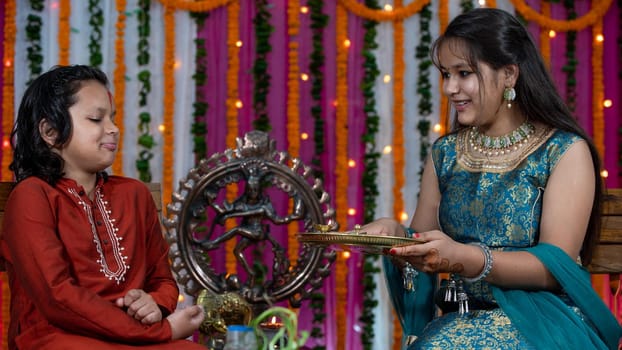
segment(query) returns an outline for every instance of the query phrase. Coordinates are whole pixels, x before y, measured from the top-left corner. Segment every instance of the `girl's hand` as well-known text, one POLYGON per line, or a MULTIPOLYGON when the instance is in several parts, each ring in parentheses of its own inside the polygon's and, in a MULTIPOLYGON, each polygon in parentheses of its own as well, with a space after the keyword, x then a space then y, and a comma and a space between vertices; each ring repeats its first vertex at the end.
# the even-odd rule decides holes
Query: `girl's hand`
POLYGON ((386 218, 381 218, 376 220, 361 227, 360 231, 370 235, 390 236, 401 237, 405 237, 404 229, 402 227, 398 222, 392 219, 386 218))
POLYGON ((140 289, 132 289, 122 298, 118 298, 116 301, 116 305, 120 307, 127 307, 127 314, 144 324, 153 324, 162 320, 162 313, 159 307, 152 297, 151 295, 140 289))
POLYGON ((416 269, 422 271, 430 273, 444 272, 461 274, 464 270, 464 266, 461 261, 462 253, 466 250, 475 248, 455 241, 441 231, 435 230, 421 233, 414 233, 413 238, 424 241, 426 243, 418 244, 414 244, 391 248, 389 252, 392 256, 398 257, 407 261, 416 269))

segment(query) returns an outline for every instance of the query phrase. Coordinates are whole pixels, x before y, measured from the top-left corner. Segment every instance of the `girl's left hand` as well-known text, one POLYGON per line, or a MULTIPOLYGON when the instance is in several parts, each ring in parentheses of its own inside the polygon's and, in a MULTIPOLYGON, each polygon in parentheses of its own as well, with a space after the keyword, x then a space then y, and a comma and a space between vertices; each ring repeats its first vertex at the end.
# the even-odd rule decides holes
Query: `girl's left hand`
POLYGON ((439 230, 418 233, 414 233, 413 238, 426 242, 419 244, 414 244, 391 248, 389 252, 392 256, 398 257, 407 261, 416 269, 422 271, 430 273, 446 272, 449 273, 462 273, 464 270, 464 266, 460 260, 460 253, 463 249, 465 245, 455 241, 439 230))

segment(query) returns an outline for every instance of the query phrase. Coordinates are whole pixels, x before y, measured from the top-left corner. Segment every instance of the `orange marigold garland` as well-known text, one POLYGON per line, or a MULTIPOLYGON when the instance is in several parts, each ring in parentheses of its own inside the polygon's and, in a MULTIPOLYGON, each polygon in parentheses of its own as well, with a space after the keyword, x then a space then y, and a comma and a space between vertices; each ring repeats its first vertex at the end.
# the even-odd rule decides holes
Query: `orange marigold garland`
MULTIPOLYGON (((550 68, 551 47, 550 44, 549 30, 546 28, 540 28, 540 46, 541 54, 546 65, 550 68)), ((549 17, 550 15, 550 3, 544 0, 541 4, 541 11, 543 15, 549 17)))
POLYGON ((117 149, 117 155, 112 166, 113 173, 116 175, 123 175, 123 147, 124 125, 125 70, 126 72, 125 61, 125 47, 124 34, 126 15, 125 16, 126 4, 126 0, 116 0, 117 19, 116 28, 115 53, 115 69, 113 74, 113 78, 116 112, 115 121, 119 129, 119 137, 117 149))
MULTIPOLYGON (((440 135, 447 133, 449 129, 449 110, 448 99, 442 92, 443 81, 441 76, 440 83, 441 90, 440 93, 440 112, 439 110, 440 118, 440 135)), ((449 22, 449 5, 447 1, 440 1, 439 4, 438 14, 440 31, 444 32, 449 22)))
POLYGON ((173 121, 174 115, 175 93, 175 79, 174 75, 175 53, 175 8, 168 6, 164 6, 164 49, 163 72, 164 95, 163 99, 163 164, 162 185, 163 197, 166 201, 172 198, 174 153, 174 125, 173 121))
MULTIPOLYGON (((342 230, 347 229, 347 189, 348 185, 347 166, 347 149, 348 131, 347 127, 348 109, 348 93, 347 82, 349 41, 347 36, 348 20, 348 15, 344 7, 339 4, 336 7, 336 68, 337 82, 336 93, 337 103, 335 128, 336 142, 336 159, 335 172, 336 184, 335 188, 336 220, 342 230)), ((348 271, 347 260, 344 254, 339 254, 335 266, 336 296, 336 314, 331 315, 337 319, 337 349, 345 349, 346 320, 347 282, 346 284, 348 271)))
POLYGON ((58 35, 59 57, 59 65, 68 65, 70 62, 69 58, 70 54, 70 35, 71 31, 70 24, 71 4, 71 0, 59 0, 59 12, 58 35))
POLYGON ((3 63, 2 112, 2 129, 3 133, 2 146, 2 167, 1 171, 2 177, 2 181, 11 181, 13 178, 13 174, 8 168, 12 160, 12 149, 8 146, 10 142, 10 134, 13 127, 14 105, 14 67, 16 28, 16 0, 8 0, 5 2, 3 50, 4 54, 3 63))
POLYGON ((561 32, 570 31, 579 31, 594 24, 598 21, 601 20, 608 10, 613 0, 601 0, 592 2, 594 5, 589 12, 579 18, 571 20, 557 20, 553 19, 548 16, 539 13, 533 9, 522 0, 509 0, 512 5, 516 8, 516 11, 522 15, 526 21, 533 21, 542 27, 561 32))
POLYGON ((593 96, 593 116, 593 140, 601 158, 604 157, 605 151, 604 122, 604 113, 603 109, 604 91, 603 58, 603 41, 596 39, 603 35, 603 25, 602 21, 598 21, 592 28, 593 39, 592 42, 592 71, 593 82, 592 86, 593 96))
MULTIPOLYGON (((405 6, 395 5, 393 10, 389 11, 374 9, 368 7, 364 4, 360 3, 355 0, 338 0, 339 3, 349 11, 358 16, 370 20, 379 22, 384 21, 388 21, 403 20, 418 13, 424 6, 430 3, 430 0, 416 0, 405 6)), ((442 3, 447 1, 441 1, 442 3)))
MULTIPOLYGON (((393 21, 394 48, 393 97, 394 97, 393 110, 393 158, 394 174, 393 197, 393 215, 397 220, 401 220, 401 214, 404 210, 404 203, 402 191, 405 183, 404 146, 404 98, 403 94, 404 84, 404 79, 403 79, 405 67, 404 56, 404 30, 403 21, 401 19, 393 21)), ((397 344, 401 346, 402 332, 399 320, 394 314, 394 332, 393 336, 394 340, 394 349, 397 344)), ((394 5, 397 9, 402 6, 402 0, 395 0, 394 5)))
POLYGON ((181 10, 185 10, 193 12, 208 12, 217 8, 223 6, 230 4, 233 0, 196 0, 198 1, 190 0, 159 0, 162 5, 166 7, 170 7, 174 9, 181 10))
MULTIPOLYGON (((240 67, 239 50, 235 43, 239 40, 239 18, 240 6, 238 1, 233 1, 227 6, 228 22, 228 34, 227 38, 228 56, 228 60, 229 64, 227 74, 226 122, 227 128, 226 144, 228 148, 235 149, 236 145, 236 140, 239 131, 238 118, 238 109, 236 105, 239 97, 238 84, 238 76, 240 67)), ((231 274, 237 273, 237 263, 234 254, 226 254, 225 263, 227 272, 231 274)), ((226 196, 228 201, 233 201, 238 194, 238 187, 234 184, 230 184, 226 190, 226 196)), ((225 244, 226 252, 233 252, 238 240, 228 240, 225 244)), ((230 220, 225 223, 226 230, 230 229, 236 224, 230 220)))
MULTIPOLYGON (((300 147, 300 123, 299 106, 300 96, 298 50, 298 43, 294 39, 298 35, 300 23, 299 18, 300 4, 298 0, 290 0, 288 3, 288 27, 289 45, 288 65, 289 69, 288 76, 287 125, 287 130, 289 149, 289 154, 293 157, 299 157, 300 147)), ((288 224, 288 253, 290 257, 294 257, 298 256, 299 244, 295 234, 300 231, 297 223, 288 224)), ((289 212, 293 212, 293 201, 289 202, 289 212)))
MULTIPOLYGON (((12 148, 8 146, 13 125, 14 107, 14 67, 16 28, 16 4, 15 0, 8 0, 4 2, 5 10, 4 17, 3 66, 2 107, 2 129, 3 133, 2 154, 2 165, 1 172, 2 181, 10 181, 14 178, 8 168, 12 158, 12 148)), ((8 280, 6 273, 0 273, 1 277, 1 290, 2 302, 1 306, 2 338, 3 349, 8 349, 8 326, 10 319, 10 292, 8 280)))
MULTIPOLYGON (((395 20, 393 29, 394 39, 394 50, 393 95, 394 99, 393 116, 393 149, 394 177, 393 196, 394 200, 393 205, 394 217, 399 221, 404 210, 404 204, 402 191, 405 183, 404 146, 404 78, 405 65, 404 58, 404 26, 402 20, 395 20)), ((396 0, 393 4, 397 7, 402 6, 402 0, 396 0)))

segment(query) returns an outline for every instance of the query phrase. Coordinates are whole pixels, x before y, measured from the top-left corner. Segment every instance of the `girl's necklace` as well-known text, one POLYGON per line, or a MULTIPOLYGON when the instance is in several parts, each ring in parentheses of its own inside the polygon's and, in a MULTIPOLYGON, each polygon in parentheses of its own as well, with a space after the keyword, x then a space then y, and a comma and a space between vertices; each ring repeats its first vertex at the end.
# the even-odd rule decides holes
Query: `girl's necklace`
POLYGON ((470 132, 469 143, 472 148, 473 149, 482 154, 489 156, 497 156, 506 154, 516 150, 523 145, 526 144, 530 137, 534 134, 536 129, 535 126, 527 121, 519 126, 519 127, 508 134, 496 137, 489 136, 481 133, 477 127, 472 127, 470 132))

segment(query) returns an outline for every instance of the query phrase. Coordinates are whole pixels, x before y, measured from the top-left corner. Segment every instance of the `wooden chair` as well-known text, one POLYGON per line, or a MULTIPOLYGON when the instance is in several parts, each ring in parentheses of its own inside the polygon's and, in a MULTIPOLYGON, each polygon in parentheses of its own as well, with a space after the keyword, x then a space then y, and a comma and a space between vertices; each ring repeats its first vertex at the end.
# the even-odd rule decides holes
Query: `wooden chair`
POLYGON ((606 273, 613 274, 620 274, 622 271, 622 188, 616 188, 612 189, 608 189, 603 208, 602 225, 599 243, 595 250, 593 260, 588 267, 591 273, 598 274, 602 274, 606 273))

